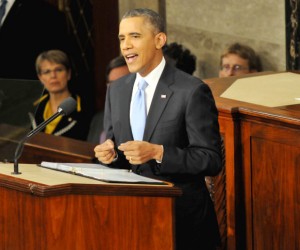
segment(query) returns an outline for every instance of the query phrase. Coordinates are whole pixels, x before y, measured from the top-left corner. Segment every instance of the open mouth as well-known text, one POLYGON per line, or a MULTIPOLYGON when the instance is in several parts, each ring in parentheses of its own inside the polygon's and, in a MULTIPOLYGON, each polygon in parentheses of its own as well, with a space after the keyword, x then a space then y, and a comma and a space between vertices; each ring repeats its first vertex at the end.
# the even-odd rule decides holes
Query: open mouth
POLYGON ((128 63, 132 63, 138 56, 137 54, 128 54, 130 55, 126 55, 125 57, 128 63))

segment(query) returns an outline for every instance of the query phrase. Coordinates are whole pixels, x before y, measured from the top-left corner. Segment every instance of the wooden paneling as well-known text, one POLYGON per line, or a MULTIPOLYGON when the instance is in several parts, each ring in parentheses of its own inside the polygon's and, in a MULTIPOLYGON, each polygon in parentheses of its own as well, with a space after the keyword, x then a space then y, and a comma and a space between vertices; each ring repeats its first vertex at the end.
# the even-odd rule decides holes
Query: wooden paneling
POLYGON ((11 190, 5 190, 1 187, 1 232, 0 241, 1 249, 50 249, 71 249, 105 249, 109 250, 122 249, 135 250, 144 249, 174 249, 173 242, 173 225, 171 213, 173 206, 172 199, 155 197, 108 196, 76 195, 57 196, 45 198, 37 197, 11 190), (151 214, 151 216, 145 216, 145 214, 151 214))
POLYGON ((119 22, 119 15, 118 0, 112 0, 108 1, 93 1, 93 38, 95 42, 94 52, 95 64, 95 83, 96 109, 101 111, 104 107, 104 105, 106 90, 106 85, 107 81, 106 76, 106 68, 110 60, 111 60, 120 54, 119 42, 118 38, 119 22))
MULTIPOLYGON (((219 225, 222 233, 224 224, 220 223, 220 219, 226 214, 227 249, 259 250, 272 249, 292 249, 296 250, 300 248, 300 194, 299 182, 300 178, 300 105, 294 105, 272 108, 219 97, 238 77, 229 77, 227 78, 218 78, 205 80, 211 88, 219 111, 220 130, 224 138, 226 155, 225 174, 225 182, 216 182, 215 188, 216 192, 225 192, 226 200, 226 207, 225 211, 218 212, 219 225)), ((248 77, 271 74, 275 72, 265 72, 246 75, 240 77, 248 77)), ((215 205, 216 209, 222 205, 221 200, 215 199, 215 205)))
POLYGON ((24 163, 39 163, 42 161, 65 162, 93 162, 94 158, 94 147, 97 145, 92 143, 73 139, 61 136, 55 136, 43 133, 38 133, 33 137, 26 142, 23 153, 19 161, 19 162, 24 163))
MULTIPOLYGON (((51 250, 58 249, 72 250, 77 249, 98 249, 113 250, 117 249, 130 250, 174 249, 174 198, 181 194, 180 190, 170 185, 165 186, 145 185, 107 184, 94 184, 66 183, 60 185, 48 186, 39 182, 39 178, 34 182, 22 179, 22 175, 13 177, 6 174, 0 174, 0 226, 0 249, 28 250, 37 249, 51 250)), ((37 173, 44 174, 34 165, 30 170, 36 169, 37 173)), ((1 168, 13 166, 5 166, 1 164, 1 168)), ((80 177, 85 183, 87 179, 80 177)))
POLYGON ((252 239, 252 245, 253 249, 266 249, 267 246, 273 249, 299 249, 299 235, 300 231, 299 206, 296 205, 300 198, 299 194, 300 190, 297 180, 300 174, 299 170, 300 164, 300 129, 294 129, 283 127, 278 127, 266 124, 260 124, 252 123, 246 128, 250 130, 250 136, 244 139, 248 141, 250 151, 244 151, 246 161, 249 155, 251 161, 250 168, 245 172, 252 175, 247 187, 246 199, 252 201, 247 213, 248 216, 247 221, 251 222, 247 228, 247 239, 252 239))

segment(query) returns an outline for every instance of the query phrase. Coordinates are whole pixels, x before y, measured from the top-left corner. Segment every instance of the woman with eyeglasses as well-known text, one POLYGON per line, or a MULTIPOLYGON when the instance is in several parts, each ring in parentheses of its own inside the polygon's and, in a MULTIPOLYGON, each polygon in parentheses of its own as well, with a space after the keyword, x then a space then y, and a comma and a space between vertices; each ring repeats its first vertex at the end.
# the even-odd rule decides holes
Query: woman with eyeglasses
POLYGON ((234 43, 228 47, 220 57, 220 66, 219 77, 237 76, 250 73, 258 72, 262 71, 262 67, 261 62, 259 57, 251 47, 238 43, 234 43))
POLYGON ((45 90, 43 96, 33 104, 37 107, 35 115, 30 114, 32 128, 34 128, 57 112, 58 106, 67 98, 71 96, 77 101, 77 107, 69 116, 60 116, 48 124, 43 131, 48 134, 52 134, 58 136, 64 136, 81 140, 86 140, 90 121, 82 108, 82 102, 80 96, 72 92, 69 85, 71 78, 71 68, 69 58, 63 51, 57 50, 51 50, 40 53, 36 60, 36 69, 37 75, 40 81, 44 86, 45 90))

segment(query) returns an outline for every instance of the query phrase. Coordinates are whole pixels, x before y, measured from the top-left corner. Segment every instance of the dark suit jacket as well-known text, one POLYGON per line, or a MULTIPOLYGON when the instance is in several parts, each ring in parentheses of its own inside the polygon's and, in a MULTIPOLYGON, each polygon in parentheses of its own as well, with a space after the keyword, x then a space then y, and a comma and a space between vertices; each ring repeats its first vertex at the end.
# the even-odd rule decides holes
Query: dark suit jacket
POLYGON ((69 47, 65 19, 63 13, 58 11, 55 7, 41 0, 16 0, 9 12, 0 29, 0 78, 23 79, 35 79, 37 78, 35 70, 35 60, 39 53, 46 50, 53 49, 60 49, 67 52, 68 45, 69 47))
MULTIPOLYGON (((86 113, 81 104, 79 96, 73 95, 73 97, 79 104, 80 110, 78 108, 71 113, 67 116, 63 116, 57 125, 52 134, 58 136, 63 136, 79 140, 86 140, 88 132, 90 122, 89 118, 86 113)), ((46 104, 49 100, 49 96, 48 96, 40 102, 39 102, 34 115, 31 115, 31 119, 32 127, 34 128, 43 122, 45 121, 43 116, 46 104)), ((41 130, 45 132, 45 129, 41 130)))
MULTIPOLYGON (((159 164, 154 160, 138 166, 131 166, 122 153, 118 150, 118 158, 111 167, 132 168, 134 172, 145 176, 164 180, 172 182, 183 190, 183 196, 176 200, 176 239, 177 249, 213 249, 212 246, 218 242, 219 233, 213 205, 206 187, 204 177, 208 175, 217 175, 221 168, 221 143, 218 120, 218 114, 212 94, 208 86, 199 79, 170 66, 166 65, 156 89, 147 118, 143 141, 164 145, 163 163, 159 164)), ((107 90, 104 123, 107 138, 111 138, 117 146, 126 141, 133 140, 130 125, 130 105, 132 89, 135 79, 135 74, 131 74, 112 83, 107 90)))
POLYGON ((101 139, 101 135, 103 131, 103 123, 104 111, 100 111, 96 113, 95 113, 91 121, 88 134, 87 141, 94 143, 99 144, 101 139))

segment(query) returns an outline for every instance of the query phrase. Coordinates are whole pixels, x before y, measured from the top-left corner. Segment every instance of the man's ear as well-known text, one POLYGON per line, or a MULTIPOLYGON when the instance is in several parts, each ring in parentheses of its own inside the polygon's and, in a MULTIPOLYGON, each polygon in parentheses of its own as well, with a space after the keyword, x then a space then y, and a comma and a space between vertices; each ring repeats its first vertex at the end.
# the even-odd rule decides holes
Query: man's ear
POLYGON ((158 33, 155 37, 156 49, 160 49, 166 44, 167 38, 166 34, 162 32, 158 33))

